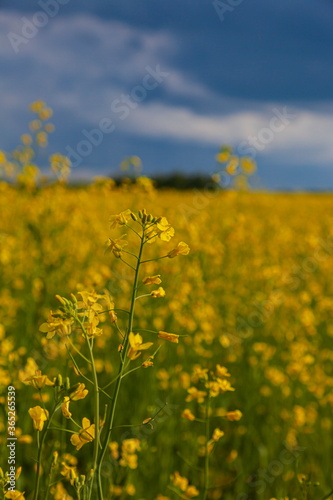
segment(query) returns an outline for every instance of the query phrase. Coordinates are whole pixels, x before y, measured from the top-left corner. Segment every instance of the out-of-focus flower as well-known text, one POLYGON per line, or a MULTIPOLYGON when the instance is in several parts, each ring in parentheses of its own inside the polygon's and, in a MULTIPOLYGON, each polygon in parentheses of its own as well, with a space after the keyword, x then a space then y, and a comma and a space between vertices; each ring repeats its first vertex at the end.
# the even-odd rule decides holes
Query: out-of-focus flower
POLYGON ((216 428, 213 433, 212 438, 212 440, 216 442, 219 441, 220 438, 224 436, 224 431, 220 430, 222 429, 216 428))
POLYGON ((195 416, 191 411, 190 409, 185 409, 182 413, 182 415, 181 416, 186 419, 190 421, 194 421, 195 420, 195 416))
POLYGON ((230 411, 225 414, 226 418, 230 421, 239 421, 242 417, 242 412, 239 410, 233 410, 235 411, 230 411))
POLYGON ((151 293, 151 296, 155 298, 160 298, 165 296, 166 294, 165 290, 161 287, 160 286, 157 290, 153 290, 151 293))
POLYGON ((155 284, 157 285, 161 283, 163 281, 160 279, 160 275, 155 275, 157 276, 149 276, 145 278, 142 280, 143 284, 148 285, 155 284))
POLYGON ((7 499, 16 500, 25 500, 25 498, 24 493, 26 492, 21 492, 17 490, 13 490, 15 491, 7 491, 5 495, 6 500, 7 499))
POLYGON ((173 258, 179 255, 188 255, 190 251, 190 247, 185 243, 183 242, 179 242, 176 248, 170 251, 167 255, 169 258, 173 258))
POLYGON ((186 399, 187 403, 188 402, 195 400, 199 403, 200 403, 204 402, 207 392, 199 390, 195 387, 191 387, 187 389, 188 394, 189 394, 186 399))
POLYGON ((117 239, 113 239, 109 238, 107 245, 106 253, 108 253, 112 252, 115 257, 120 258, 122 253, 123 249, 128 243, 127 241, 123 239, 126 235, 122 235, 121 237, 117 239))
POLYGON ((54 384, 46 375, 42 375, 42 374, 41 370, 36 370, 35 375, 30 376, 25 379, 24 382, 36 389, 38 390, 42 389, 45 385, 49 386, 53 386, 54 384))
POLYGON ((122 226, 126 224, 129 220, 131 216, 131 211, 132 210, 128 209, 118 214, 110 216, 110 228, 112 229, 118 226, 122 226))
POLYGON ((166 340, 173 343, 178 343, 179 341, 179 335, 171 333, 168 333, 163 331, 159 331, 158 334, 158 338, 166 340))

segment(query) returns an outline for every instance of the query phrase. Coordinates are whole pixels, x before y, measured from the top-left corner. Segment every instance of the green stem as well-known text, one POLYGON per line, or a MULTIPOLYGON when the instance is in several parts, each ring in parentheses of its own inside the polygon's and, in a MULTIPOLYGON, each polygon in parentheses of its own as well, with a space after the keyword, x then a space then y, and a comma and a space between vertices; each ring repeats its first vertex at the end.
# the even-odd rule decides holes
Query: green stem
POLYGON ((56 411, 62 405, 56 404, 52 411, 47 425, 42 435, 41 440, 39 432, 41 431, 37 431, 38 454, 37 457, 37 466, 35 482, 34 495, 34 500, 38 500, 39 494, 40 485, 41 469, 41 462, 43 447, 46 435, 50 427, 52 419, 56 411))
POLYGON ((141 262, 141 264, 143 264, 149 262, 151 262, 163 259, 163 258, 167 258, 168 257, 166 254, 165 256, 157 257, 159 258, 149 259, 141 262))
POLYGON ((94 480, 96 473, 98 457, 99 447, 100 422, 99 407, 99 387, 97 374, 95 365, 92 345, 89 340, 86 330, 82 321, 76 316, 76 319, 80 325, 86 341, 88 348, 91 367, 93 381, 94 393, 94 412, 95 434, 94 446, 93 455, 93 474, 91 478, 91 482, 88 495, 88 500, 92 499, 91 498, 94 480))
POLYGON ((106 433, 102 445, 102 449, 98 461, 98 500, 103 500, 103 492, 101 478, 101 469, 103 460, 111 437, 117 403, 120 390, 121 383, 125 368, 126 355, 129 347, 129 334, 132 330, 133 326, 134 313, 137 287, 142 254, 144 243, 145 228, 143 228, 139 252, 136 265, 132 291, 131 304, 128 325, 127 332, 124 341, 124 346, 123 350, 124 354, 121 358, 116 384, 114 391, 113 400, 108 413, 106 424, 106 433))
POLYGON ((208 492, 209 486, 208 487, 209 473, 209 456, 208 443, 210 435, 210 422, 209 418, 210 404, 210 396, 208 393, 206 404, 205 425, 206 448, 205 458, 204 469, 204 481, 203 500, 206 500, 208 492))

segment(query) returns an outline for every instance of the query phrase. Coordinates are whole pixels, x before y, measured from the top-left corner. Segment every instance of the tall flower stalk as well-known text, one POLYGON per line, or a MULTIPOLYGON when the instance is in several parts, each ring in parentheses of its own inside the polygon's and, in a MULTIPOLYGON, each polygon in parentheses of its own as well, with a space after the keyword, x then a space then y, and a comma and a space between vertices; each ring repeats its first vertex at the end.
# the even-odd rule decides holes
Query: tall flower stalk
MULTIPOLYGON (((47 323, 41 324, 40 331, 47 333, 47 338, 51 339, 56 334, 65 339, 66 346, 77 373, 92 385, 94 422, 92 425, 89 419, 84 416, 81 427, 72 417, 68 407, 71 402, 86 397, 88 391, 82 383, 63 393, 64 398, 60 404, 63 416, 72 421, 79 429, 78 433, 61 427, 56 430, 73 433, 70 442, 79 450, 85 444, 93 442, 92 466, 87 477, 76 478, 73 484, 77 486, 77 492, 84 491, 88 500, 92 500, 95 487, 97 487, 97 500, 103 500, 102 466, 113 433, 114 423, 117 413, 119 396, 124 377, 142 367, 153 366, 152 359, 159 349, 139 366, 128 369, 129 364, 140 356, 143 350, 149 349, 155 342, 144 342, 140 334, 133 331, 136 301, 145 297, 160 298, 166 296, 162 286, 149 292, 138 295, 138 291, 141 286, 159 285, 161 282, 160 275, 144 277, 139 283, 141 266, 146 263, 166 258, 172 259, 180 255, 187 255, 190 249, 186 243, 181 242, 167 254, 144 260, 143 255, 145 245, 158 240, 169 242, 174 235, 174 230, 165 217, 155 217, 143 210, 136 215, 130 209, 111 217, 111 228, 125 227, 133 233, 139 242, 136 253, 127 249, 128 241, 124 235, 117 239, 109 239, 107 251, 134 271, 129 308, 125 311, 128 315, 127 324, 123 334, 119 326, 116 312, 124 309, 115 309, 113 299, 108 294, 100 295, 93 291, 78 291, 79 299, 72 294, 70 300, 57 296, 61 306, 56 313, 50 313, 47 323), (118 349, 120 358, 117 376, 101 389, 99 382, 93 350, 95 338, 103 334, 103 329, 99 328, 100 314, 109 312, 111 321, 122 336, 121 344, 118 349), (74 328, 81 331, 87 346, 88 354, 84 355, 71 339, 74 328), (106 415, 101 423, 100 394, 104 394, 108 399, 106 415), (89 367, 91 379, 79 368, 78 357, 89 367)), ((156 340, 160 339, 178 344, 179 335, 162 331, 142 330, 147 333, 154 334, 156 340)), ((39 452, 39 463, 42 456, 39 452)))

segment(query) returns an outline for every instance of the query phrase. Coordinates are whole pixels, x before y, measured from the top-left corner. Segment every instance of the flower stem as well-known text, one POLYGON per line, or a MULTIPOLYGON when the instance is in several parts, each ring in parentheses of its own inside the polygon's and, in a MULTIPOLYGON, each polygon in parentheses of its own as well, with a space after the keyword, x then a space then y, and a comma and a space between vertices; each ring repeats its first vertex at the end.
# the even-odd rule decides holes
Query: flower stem
POLYGON ((40 439, 40 435, 38 430, 37 432, 38 453, 37 458, 37 466, 35 482, 34 495, 34 500, 38 500, 39 494, 40 485, 41 469, 41 462, 43 447, 46 435, 50 427, 53 416, 56 411, 60 406, 59 404, 56 404, 53 409, 49 418, 48 424, 47 425, 40 439))
POLYGON ((208 443, 210 435, 210 421, 209 417, 210 409, 210 396, 208 393, 206 404, 205 424, 206 450, 205 456, 204 471, 204 487, 202 500, 206 500, 209 487, 208 485, 209 477, 209 454, 208 443))
POLYGON ((94 479, 96 474, 98 457, 99 447, 100 422, 99 407, 99 387, 97 374, 95 364, 92 345, 89 341, 88 335, 84 325, 82 321, 76 316, 76 319, 80 325, 86 341, 88 348, 92 374, 94 391, 94 412, 95 434, 94 446, 93 455, 93 474, 90 480, 91 481, 88 496, 88 500, 92 499, 91 498, 94 479))
POLYGON ((138 256, 136 265, 132 291, 131 303, 127 331, 124 340, 123 356, 121 357, 119 369, 113 396, 113 399, 108 411, 107 420, 105 425, 106 431, 102 445, 102 448, 98 460, 97 470, 98 482, 98 500, 103 500, 103 492, 101 478, 101 469, 106 450, 111 437, 119 393, 122 380, 124 373, 126 361, 126 356, 129 345, 129 334, 132 330, 133 326, 134 313, 137 287, 142 254, 144 243, 145 229, 143 228, 138 256))

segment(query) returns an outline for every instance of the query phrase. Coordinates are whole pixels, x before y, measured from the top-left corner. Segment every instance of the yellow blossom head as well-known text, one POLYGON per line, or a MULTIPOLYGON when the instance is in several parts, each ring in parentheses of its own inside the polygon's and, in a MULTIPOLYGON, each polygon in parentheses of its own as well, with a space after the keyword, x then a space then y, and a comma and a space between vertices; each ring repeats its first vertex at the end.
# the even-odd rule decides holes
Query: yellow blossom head
POLYGON ((188 255, 190 251, 190 247, 185 243, 184 242, 180 242, 175 249, 171 250, 167 255, 169 258, 173 258, 178 256, 179 255, 188 255))
POLYGON ((44 422, 48 419, 49 415, 49 414, 48 410, 44 409, 39 406, 35 406, 35 407, 29 409, 28 412, 33 421, 34 427, 36 430, 41 431, 43 430, 44 422))
POLYGON ((70 440, 72 444, 76 447, 76 450, 80 450, 83 445, 92 441, 95 439, 95 424, 91 424, 89 419, 83 417, 82 422, 82 427, 78 434, 74 434, 72 435, 70 440))

